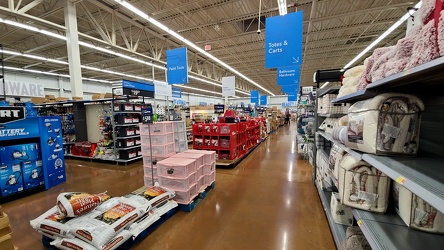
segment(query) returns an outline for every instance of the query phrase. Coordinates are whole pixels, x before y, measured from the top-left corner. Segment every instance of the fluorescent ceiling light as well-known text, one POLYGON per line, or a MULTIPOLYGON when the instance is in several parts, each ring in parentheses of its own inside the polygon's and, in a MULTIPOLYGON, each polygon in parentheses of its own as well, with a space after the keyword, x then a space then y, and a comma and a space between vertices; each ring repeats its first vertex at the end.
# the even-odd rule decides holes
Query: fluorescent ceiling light
MULTIPOLYGON (((140 17, 148 21, 177 39, 183 42, 198 52, 213 60, 242 78, 257 87, 273 96, 275 95, 265 88, 255 82, 241 73, 219 59, 212 55, 207 52, 182 36, 159 22, 153 18, 149 16, 134 6, 127 2, 123 0, 113 0, 120 4, 140 17)), ((280 1, 286 1, 285 0, 280 1)), ((286 7, 285 10, 286 12, 286 7)))
POLYGON ((279 12, 280 15, 282 16, 287 14, 287 5, 286 0, 277 0, 279 12))
MULTIPOLYGON (((346 65, 343 68, 343 70, 347 69, 374 47, 392 32, 395 30, 404 22, 410 17, 409 13, 406 13, 394 24, 382 34, 374 41, 360 53, 354 58, 346 65)), ((420 1, 413 7, 419 9, 420 7, 422 2, 420 1)))
MULTIPOLYGON (((139 63, 154 67, 162 70, 166 70, 166 67, 158 65, 117 52, 88 43, 87 42, 79 41, 79 45, 120 57, 139 63)), ((9 20, 5 20, 0 17, 0 23, 2 22, 10 25, 43 34, 62 40, 66 41, 66 37, 62 35, 45 30, 40 29, 29 25, 9 20)), ((43 57, 35 56, 17 52, 9 51, 11 55, 23 56, 39 60, 43 60, 43 57)), ((189 75, 189 77, 199 81, 207 83, 221 87, 222 85, 200 78, 189 75)), ((44 60, 48 61, 61 64, 69 64, 66 62, 47 58, 44 60)), ((172 35, 178 39, 185 39, 178 34, 174 32, 172 35)), ((116 75, 127 76, 131 77, 138 78, 138 77, 121 73, 115 73, 116 75)), ((98 71, 97 67, 93 69, 86 66, 81 66, 84 68, 93 70, 98 71)), ((239 90, 235 90, 238 92, 243 94, 250 95, 249 93, 239 90)), ((188 41, 187 41, 198 49, 202 52, 207 53, 195 45, 188 41)), ((216 60, 218 60, 222 63, 219 59, 209 54, 207 54, 216 60)), ((253 82, 244 76, 243 78, 253 82)), ((146 79, 145 77, 140 79, 146 79)), ((5 55, 7 52, 5 50, 5 55)), ((100 71, 107 72, 102 70, 100 71)))
MULTIPOLYGON (((56 76, 67 78, 70 78, 70 76, 65 74, 59 74, 45 71, 33 70, 20 68, 5 66, 4 67, 5 70, 20 71, 37 74, 47 75, 56 76)), ((112 83, 111 81, 97 79, 89 78, 81 78, 84 80, 97 82, 112 83)))

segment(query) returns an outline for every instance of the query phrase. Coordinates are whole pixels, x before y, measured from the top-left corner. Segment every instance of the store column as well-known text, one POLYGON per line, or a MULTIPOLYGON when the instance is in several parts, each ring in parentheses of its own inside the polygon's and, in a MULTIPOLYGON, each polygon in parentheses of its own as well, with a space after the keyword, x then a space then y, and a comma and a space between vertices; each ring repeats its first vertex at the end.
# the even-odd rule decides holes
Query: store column
POLYGON ((83 97, 82 74, 81 69, 80 54, 79 47, 78 34, 76 14, 76 5, 69 0, 65 0, 64 12, 65 20, 66 31, 67 43, 67 47, 69 67, 71 88, 72 97, 83 97))

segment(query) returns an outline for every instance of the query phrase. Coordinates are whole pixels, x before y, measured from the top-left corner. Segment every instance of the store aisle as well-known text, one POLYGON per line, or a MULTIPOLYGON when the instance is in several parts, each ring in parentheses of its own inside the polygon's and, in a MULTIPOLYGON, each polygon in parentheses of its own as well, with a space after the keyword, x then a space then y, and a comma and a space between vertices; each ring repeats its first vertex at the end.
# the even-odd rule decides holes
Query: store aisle
MULTIPOLYGON (((295 125, 281 127, 234 169, 217 169, 215 187, 197 208, 190 213, 178 212, 133 249, 191 249, 195 250, 206 249, 216 250, 221 249, 305 249, 336 249, 316 190, 311 181, 311 166, 296 154, 297 148, 295 142, 295 125)), ((141 162, 124 167, 90 162, 69 160, 67 168, 67 182, 48 191, 44 192, 2 205, 5 211, 10 216, 14 243, 20 249, 43 249, 40 235, 29 226, 29 220, 35 218, 54 205, 58 192, 69 191, 84 191, 94 193, 106 191, 111 195, 120 196, 139 188, 143 183, 141 162)))

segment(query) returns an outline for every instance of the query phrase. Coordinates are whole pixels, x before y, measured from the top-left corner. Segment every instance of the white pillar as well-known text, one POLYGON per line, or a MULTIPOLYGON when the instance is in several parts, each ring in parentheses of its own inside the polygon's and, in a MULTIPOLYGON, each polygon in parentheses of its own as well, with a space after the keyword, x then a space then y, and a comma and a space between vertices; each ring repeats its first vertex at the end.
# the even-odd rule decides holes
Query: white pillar
POLYGON ((64 85, 62 77, 58 77, 59 94, 59 97, 64 97, 64 85))
POLYGON ((67 43, 67 47, 69 67, 71 88, 71 92, 73 97, 83 97, 82 73, 81 70, 80 53, 78 39, 78 35, 76 11, 76 5, 69 0, 65 0, 64 12, 65 20, 67 43))

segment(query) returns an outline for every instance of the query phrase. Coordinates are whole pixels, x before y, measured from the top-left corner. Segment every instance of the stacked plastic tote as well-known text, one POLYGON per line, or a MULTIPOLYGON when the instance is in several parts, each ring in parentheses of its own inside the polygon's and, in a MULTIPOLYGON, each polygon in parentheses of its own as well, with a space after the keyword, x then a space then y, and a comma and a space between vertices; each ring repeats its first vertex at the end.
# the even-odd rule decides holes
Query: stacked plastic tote
POLYGON ((141 143, 141 149, 143 158, 144 172, 144 182, 145 186, 153 186, 153 174, 155 183, 157 180, 157 176, 158 172, 156 166, 151 164, 154 160, 159 161, 168 158, 176 153, 175 148, 175 139, 174 124, 171 122, 159 122, 151 124, 140 124, 141 143))
POLYGON ((173 121, 174 131, 175 153, 176 152, 177 153, 182 152, 188 149, 188 145, 186 132, 186 128, 185 121, 173 121))
POLYGON ((201 190, 210 185, 215 181, 215 157, 216 153, 215 151, 195 150, 186 150, 186 151, 176 154, 167 159, 157 162, 157 168, 158 180, 160 185, 175 191, 176 195, 174 199, 181 204, 190 204, 194 198, 198 195, 201 190))

